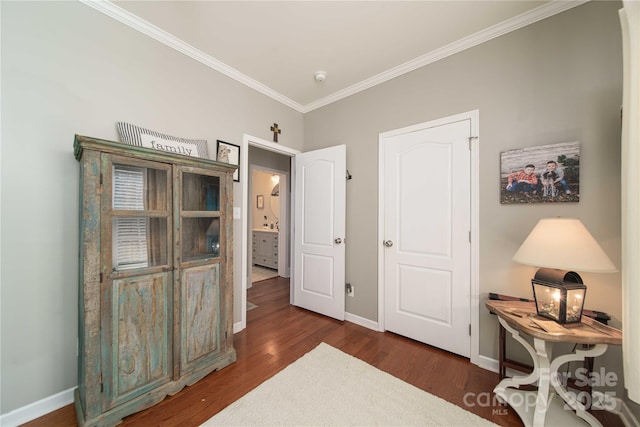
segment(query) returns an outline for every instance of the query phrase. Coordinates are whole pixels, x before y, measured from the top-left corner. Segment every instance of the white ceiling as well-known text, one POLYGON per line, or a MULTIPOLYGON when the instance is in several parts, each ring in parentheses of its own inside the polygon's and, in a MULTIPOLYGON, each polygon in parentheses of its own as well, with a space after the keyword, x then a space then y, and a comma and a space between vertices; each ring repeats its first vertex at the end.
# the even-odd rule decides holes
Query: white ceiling
POLYGON ((585 0, 569 1, 481 0, 457 1, 148 1, 96 2, 81 0, 87 4, 228 75, 302 112, 309 111, 400 75, 437 60, 583 3, 585 0), (324 82, 315 81, 314 72, 324 70, 328 75, 324 82))

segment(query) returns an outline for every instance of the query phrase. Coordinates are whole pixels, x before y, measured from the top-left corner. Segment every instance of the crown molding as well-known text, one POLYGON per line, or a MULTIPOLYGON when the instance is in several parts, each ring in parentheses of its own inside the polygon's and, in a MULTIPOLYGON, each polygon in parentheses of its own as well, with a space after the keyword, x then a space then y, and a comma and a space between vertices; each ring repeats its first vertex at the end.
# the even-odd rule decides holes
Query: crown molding
POLYGON ((330 104, 455 54, 534 23, 583 4, 591 0, 577 0, 573 1, 555 0, 468 36, 376 75, 344 89, 305 105, 299 103, 276 91, 192 46, 176 37, 107 0, 77 0, 82 3, 140 32, 245 85, 301 113, 306 113, 330 104))
POLYGON ((300 104, 220 61, 156 26, 148 22, 107 0, 77 0, 82 3, 134 29, 179 52, 184 54, 201 63, 281 103, 299 112, 303 111, 304 107, 300 104))
POLYGON ((404 63, 321 99, 305 105, 302 112, 306 113, 350 96, 440 60, 493 39, 588 2, 588 0, 564 1, 554 0, 531 10, 458 40, 426 54, 404 63))

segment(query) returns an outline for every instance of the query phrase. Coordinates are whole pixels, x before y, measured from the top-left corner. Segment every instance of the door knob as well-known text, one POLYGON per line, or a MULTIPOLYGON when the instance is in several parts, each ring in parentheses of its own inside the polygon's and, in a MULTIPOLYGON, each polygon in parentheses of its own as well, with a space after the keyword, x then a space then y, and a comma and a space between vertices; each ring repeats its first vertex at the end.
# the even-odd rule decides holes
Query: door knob
POLYGON ((342 239, 341 238, 337 238, 334 240, 335 244, 340 244, 342 243, 342 239))
POLYGON ((391 240, 387 240, 382 243, 386 246, 384 247, 391 247, 393 246, 393 242, 391 240))

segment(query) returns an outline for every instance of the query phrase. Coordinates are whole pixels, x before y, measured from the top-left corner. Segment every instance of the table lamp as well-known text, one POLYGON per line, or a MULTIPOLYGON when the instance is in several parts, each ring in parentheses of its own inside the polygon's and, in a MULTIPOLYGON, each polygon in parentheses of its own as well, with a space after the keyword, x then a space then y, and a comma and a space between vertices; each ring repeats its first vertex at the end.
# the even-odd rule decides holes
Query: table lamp
POLYGON ((540 267, 532 280, 532 284, 537 314, 552 319, 561 324, 580 323, 586 290, 581 277, 574 270, 589 272, 617 272, 616 267, 604 252, 580 220, 569 218, 547 218, 539 221, 512 258, 518 263, 540 267))

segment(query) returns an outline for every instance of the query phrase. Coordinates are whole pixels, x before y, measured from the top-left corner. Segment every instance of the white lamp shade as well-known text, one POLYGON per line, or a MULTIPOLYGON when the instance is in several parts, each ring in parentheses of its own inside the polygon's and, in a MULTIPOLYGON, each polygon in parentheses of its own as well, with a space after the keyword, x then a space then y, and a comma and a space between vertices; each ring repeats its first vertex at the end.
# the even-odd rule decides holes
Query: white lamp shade
POLYGON ((522 244, 512 259, 519 263, 533 266, 587 272, 617 272, 616 267, 592 236, 580 220, 568 218, 549 218, 540 220, 522 244))

